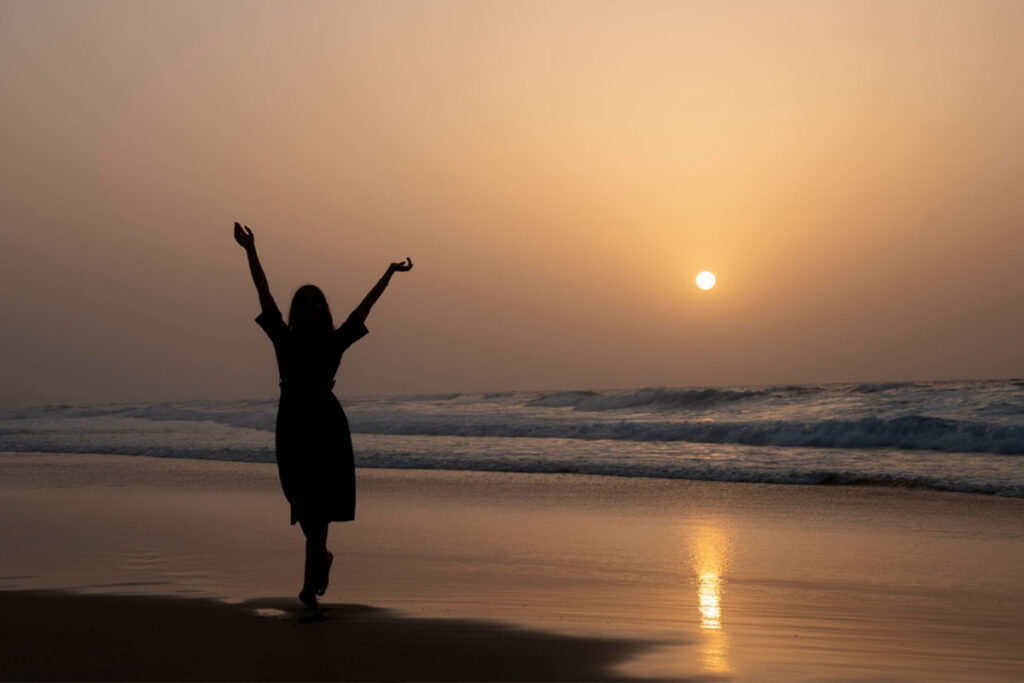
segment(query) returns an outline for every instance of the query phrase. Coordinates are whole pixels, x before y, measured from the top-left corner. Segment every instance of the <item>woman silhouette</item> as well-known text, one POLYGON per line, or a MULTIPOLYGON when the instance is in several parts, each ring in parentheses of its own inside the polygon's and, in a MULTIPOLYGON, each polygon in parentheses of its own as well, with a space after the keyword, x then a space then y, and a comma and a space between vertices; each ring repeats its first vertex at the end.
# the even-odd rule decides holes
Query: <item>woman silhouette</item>
POLYGON ((330 521, 352 521, 355 513, 355 478, 352 443, 346 417, 332 390, 342 354, 353 343, 368 333, 364 323, 372 307, 386 287, 394 273, 412 269, 411 259, 390 265, 385 273, 340 327, 334 327, 326 299, 320 289, 313 285, 303 285, 293 296, 286 325, 270 292, 267 280, 258 259, 252 230, 235 222, 234 238, 246 251, 252 277, 259 296, 261 312, 256 320, 273 342, 280 378, 281 393, 277 416, 275 445, 279 476, 284 493, 291 506, 291 524, 299 523, 306 538, 304 582, 298 598, 310 609, 318 609, 317 597, 326 591, 333 555, 325 548, 330 521))

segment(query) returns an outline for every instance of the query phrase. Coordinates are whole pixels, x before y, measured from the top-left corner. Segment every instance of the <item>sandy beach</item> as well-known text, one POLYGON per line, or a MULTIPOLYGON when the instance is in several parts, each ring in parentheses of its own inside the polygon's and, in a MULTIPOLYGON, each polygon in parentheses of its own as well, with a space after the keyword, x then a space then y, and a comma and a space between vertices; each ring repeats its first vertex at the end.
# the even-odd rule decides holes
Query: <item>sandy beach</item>
POLYGON ((273 465, 121 456, 0 454, 0 545, 2 549, 0 669, 3 680, 408 680, 612 680, 616 679, 837 680, 1019 680, 1024 674, 1019 642, 1024 626, 1024 500, 875 487, 810 487, 582 476, 360 469, 357 521, 333 526, 328 544, 337 557, 323 617, 310 619, 297 602, 303 539, 289 521, 273 465))

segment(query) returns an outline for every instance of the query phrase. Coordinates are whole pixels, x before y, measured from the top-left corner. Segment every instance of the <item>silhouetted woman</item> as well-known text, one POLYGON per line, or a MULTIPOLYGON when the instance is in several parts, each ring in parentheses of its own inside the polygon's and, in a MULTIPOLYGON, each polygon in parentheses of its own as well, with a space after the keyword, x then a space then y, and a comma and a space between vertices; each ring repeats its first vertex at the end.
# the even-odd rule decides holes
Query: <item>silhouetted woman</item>
POLYGON ((352 443, 346 417, 332 390, 342 354, 353 343, 368 333, 364 323, 372 307, 388 284, 393 273, 411 270, 411 259, 391 265, 359 305, 338 328, 334 327, 326 299, 320 289, 312 285, 303 285, 293 296, 286 325, 271 293, 257 255, 252 230, 235 222, 234 238, 246 251, 253 280, 259 295, 261 313, 255 320, 265 331, 273 343, 280 376, 281 393, 276 424, 276 453, 279 475, 284 493, 291 506, 291 524, 299 523, 306 538, 304 581, 299 598, 308 608, 317 609, 317 595, 323 595, 327 587, 333 555, 325 548, 330 521, 353 521, 355 510, 355 478, 352 443))

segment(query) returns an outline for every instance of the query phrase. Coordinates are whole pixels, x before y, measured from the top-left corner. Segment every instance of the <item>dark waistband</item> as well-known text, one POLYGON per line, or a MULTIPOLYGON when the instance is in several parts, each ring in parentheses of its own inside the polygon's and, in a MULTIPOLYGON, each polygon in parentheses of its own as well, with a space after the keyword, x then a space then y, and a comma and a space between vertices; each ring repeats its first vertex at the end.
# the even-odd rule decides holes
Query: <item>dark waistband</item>
POLYGON ((282 393, 286 392, 293 393, 311 393, 330 392, 335 385, 335 381, 323 382, 309 382, 298 380, 280 380, 280 386, 282 393))

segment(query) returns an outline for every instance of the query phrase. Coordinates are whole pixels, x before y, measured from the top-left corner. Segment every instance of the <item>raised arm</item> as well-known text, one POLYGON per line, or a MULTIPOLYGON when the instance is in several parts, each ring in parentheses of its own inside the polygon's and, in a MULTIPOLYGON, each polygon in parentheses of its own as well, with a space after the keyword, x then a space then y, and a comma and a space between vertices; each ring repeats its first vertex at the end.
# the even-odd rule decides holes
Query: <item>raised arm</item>
POLYGON ((365 321, 371 309, 388 285, 392 276, 396 272, 405 272, 411 270, 413 265, 411 259, 407 257, 405 261, 391 264, 385 273, 351 314, 356 317, 361 321, 365 321))
POLYGON ((259 296, 261 310, 266 311, 277 307, 270 292, 267 279, 260 264, 255 245, 253 232, 248 226, 244 227, 235 221, 234 226, 234 235, 236 242, 246 250, 251 275, 259 296))

